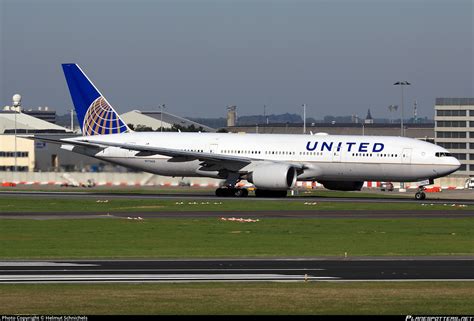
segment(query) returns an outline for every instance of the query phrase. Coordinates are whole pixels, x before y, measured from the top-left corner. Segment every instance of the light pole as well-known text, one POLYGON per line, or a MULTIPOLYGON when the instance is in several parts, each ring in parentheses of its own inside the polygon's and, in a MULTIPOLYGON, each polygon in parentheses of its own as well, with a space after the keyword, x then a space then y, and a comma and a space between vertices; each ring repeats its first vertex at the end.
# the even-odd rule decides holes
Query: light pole
POLYGON ((73 128, 74 124, 73 120, 74 116, 74 111, 72 108, 70 111, 70 120, 71 130, 73 133, 73 128))
POLYGON ((165 104, 162 104, 159 106, 161 110, 160 115, 160 129, 162 133, 163 131, 163 123, 162 118, 163 114, 163 110, 165 107, 166 109, 165 104))
POLYGON ((20 110, 21 104, 21 95, 17 94, 15 94, 12 99, 13 100, 14 114, 15 119, 14 121, 15 125, 14 134, 14 164, 15 162, 14 169, 15 173, 17 170, 17 114, 20 110))
POLYGON ((15 123, 14 136, 14 172, 18 171, 17 170, 17 114, 16 107, 14 113, 15 118, 14 123, 15 123))
POLYGON ((267 126, 269 123, 269 119, 267 115, 266 114, 266 105, 264 105, 264 116, 266 123, 267 126))
POLYGON ((263 114, 264 118, 264 122, 265 122, 266 116, 266 105, 264 105, 264 110, 263 114))
POLYGON ((307 133, 306 132, 306 104, 304 104, 302 105, 303 109, 303 134, 307 133))
POLYGON ((404 102, 403 87, 406 85, 412 85, 407 81, 399 81, 393 84, 395 85, 399 85, 401 88, 401 135, 403 138, 404 134, 404 127, 403 123, 404 119, 404 102))

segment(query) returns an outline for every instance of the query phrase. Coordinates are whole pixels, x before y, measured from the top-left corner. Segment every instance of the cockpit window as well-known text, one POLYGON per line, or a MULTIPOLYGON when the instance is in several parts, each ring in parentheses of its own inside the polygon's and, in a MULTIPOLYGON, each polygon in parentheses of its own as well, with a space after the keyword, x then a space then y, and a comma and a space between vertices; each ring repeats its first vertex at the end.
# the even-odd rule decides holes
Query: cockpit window
POLYGON ((436 152, 435 155, 437 157, 452 157, 452 154, 448 152, 436 152))

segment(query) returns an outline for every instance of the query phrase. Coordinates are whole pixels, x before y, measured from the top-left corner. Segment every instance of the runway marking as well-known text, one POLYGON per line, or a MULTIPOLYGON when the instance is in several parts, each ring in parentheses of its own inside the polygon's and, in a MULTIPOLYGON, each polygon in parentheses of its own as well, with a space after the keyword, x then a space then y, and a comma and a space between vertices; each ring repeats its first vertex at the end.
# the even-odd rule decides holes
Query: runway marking
MULTIPOLYGON (((212 269, 198 269, 200 268, 192 269, 182 269, 178 268, 170 269, 162 269, 158 268, 150 269, 143 268, 145 269, 92 269, 94 270, 86 269, 72 269, 68 270, 60 269, 62 270, 54 269, 47 269, 49 270, 41 269, 33 269, 23 270, 26 272, 55 272, 60 271, 64 272, 68 271, 79 272, 111 272, 118 271, 116 272, 139 271, 141 272, 146 271, 152 272, 169 271, 192 271, 201 272, 232 271, 304 271, 302 272, 311 271, 323 271, 327 269, 311 268, 250 268, 234 269, 230 268, 212 269)), ((11 272, 16 270, 8 270, 4 269, 0 271, 1 272, 11 272)), ((89 265, 92 266, 99 266, 97 265, 89 265)))
POLYGON ((103 282, 127 281, 131 282, 142 281, 226 281, 232 280, 237 281, 249 281, 247 280, 260 281, 287 280, 320 280, 337 279, 337 277, 323 276, 288 275, 276 274, 157 274, 128 274, 106 275, 95 274, 87 275, 72 275, 62 274, 60 275, 4 275, 0 277, 0 282, 16 282, 20 283, 31 282, 40 282, 44 281, 48 282, 57 281, 99 281, 103 282))
POLYGON ((474 282, 474 279, 343 279, 341 278, 337 280, 322 280, 320 281, 331 282, 439 282, 474 282))
POLYGON ((51 262, 1 262, 0 260, 0 267, 9 267, 7 266, 21 267, 26 266, 24 267, 37 266, 87 266, 100 266, 96 264, 80 263, 71 263, 51 262))
POLYGON ((117 283, 138 282, 142 283, 159 282, 166 282, 170 283, 175 282, 181 283, 192 282, 263 282, 267 281, 282 282, 385 282, 474 282, 474 279, 371 279, 346 279, 338 277, 324 276, 287 275, 273 274, 241 274, 237 275, 231 274, 202 275, 190 274, 177 274, 155 275, 146 274, 134 275, 121 274, 119 275, 32 275, 27 276, 23 275, 17 275, 1 276, 0 283, 9 284, 30 283, 117 283))

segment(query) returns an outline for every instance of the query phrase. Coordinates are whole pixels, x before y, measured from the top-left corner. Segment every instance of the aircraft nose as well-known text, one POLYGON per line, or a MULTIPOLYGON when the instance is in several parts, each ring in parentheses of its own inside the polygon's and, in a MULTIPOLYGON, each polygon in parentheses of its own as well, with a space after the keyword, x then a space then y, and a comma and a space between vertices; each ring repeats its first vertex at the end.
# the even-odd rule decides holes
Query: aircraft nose
POLYGON ((460 168, 461 164, 459 160, 456 158, 454 158, 453 163, 453 167, 457 168, 456 169, 456 170, 460 168))
POLYGON ((461 164, 459 160, 457 158, 453 157, 449 164, 449 173, 452 173, 456 171, 460 168, 461 164))

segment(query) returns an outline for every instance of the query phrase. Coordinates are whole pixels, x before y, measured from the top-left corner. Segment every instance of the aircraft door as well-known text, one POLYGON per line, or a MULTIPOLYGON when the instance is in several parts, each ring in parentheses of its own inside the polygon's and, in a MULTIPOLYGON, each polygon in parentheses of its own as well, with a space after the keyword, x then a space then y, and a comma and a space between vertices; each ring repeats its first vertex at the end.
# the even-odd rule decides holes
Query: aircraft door
POLYGON ((412 148, 404 148, 402 152, 402 163, 407 163, 407 164, 411 163, 412 148))
POLYGON ((333 154, 332 157, 332 161, 335 162, 341 162, 341 152, 339 151, 333 151, 332 154, 333 154))
POLYGON ((209 151, 209 153, 218 153, 218 144, 210 144, 209 151))

